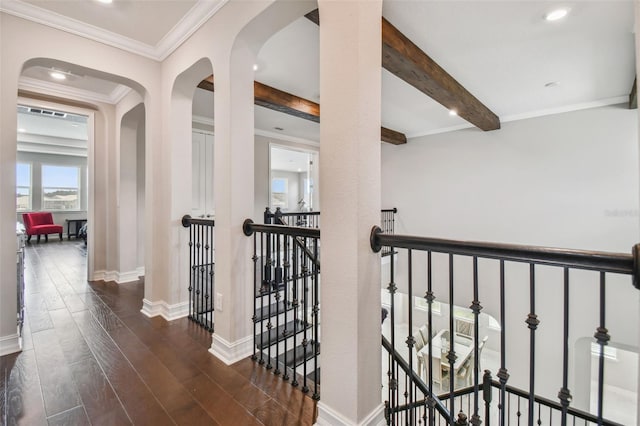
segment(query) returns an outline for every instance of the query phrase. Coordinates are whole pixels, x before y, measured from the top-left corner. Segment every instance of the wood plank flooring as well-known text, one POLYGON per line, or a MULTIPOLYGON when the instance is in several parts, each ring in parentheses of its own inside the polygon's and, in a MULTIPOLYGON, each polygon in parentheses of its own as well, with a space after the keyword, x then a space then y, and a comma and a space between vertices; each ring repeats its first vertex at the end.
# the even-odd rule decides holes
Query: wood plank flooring
POLYGON ((5 425, 240 425, 312 425, 316 417, 316 401, 247 358, 228 367, 208 352, 211 342, 211 335, 185 318, 168 323, 160 317, 148 318, 140 313, 144 290, 142 282, 123 284, 86 281, 86 253, 82 242, 53 240, 46 243, 30 243, 26 252, 26 318, 22 353, 0 357, 0 424, 5 425))

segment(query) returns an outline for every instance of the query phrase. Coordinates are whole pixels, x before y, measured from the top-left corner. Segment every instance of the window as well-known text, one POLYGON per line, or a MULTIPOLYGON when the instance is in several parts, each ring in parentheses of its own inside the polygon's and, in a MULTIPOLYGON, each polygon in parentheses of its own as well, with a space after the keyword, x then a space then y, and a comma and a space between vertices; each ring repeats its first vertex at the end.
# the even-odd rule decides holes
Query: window
POLYGON ((31 163, 17 163, 16 168, 16 203, 18 211, 27 211, 32 209, 32 202, 31 167, 31 163))
POLYGON ((56 166, 42 165, 42 187, 43 195, 42 210, 80 210, 79 183, 79 167, 56 166))
POLYGON ((271 197, 272 197, 271 204, 273 208, 279 207, 284 209, 288 207, 288 178, 272 178, 271 197))

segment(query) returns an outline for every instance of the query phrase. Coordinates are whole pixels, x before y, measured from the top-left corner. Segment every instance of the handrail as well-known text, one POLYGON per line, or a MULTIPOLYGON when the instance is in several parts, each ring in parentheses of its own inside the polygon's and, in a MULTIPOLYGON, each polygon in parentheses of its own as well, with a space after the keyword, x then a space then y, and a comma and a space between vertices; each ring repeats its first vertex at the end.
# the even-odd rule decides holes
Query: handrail
POLYGON ((186 228, 190 227, 192 224, 199 225, 211 226, 215 226, 215 220, 213 219, 197 218, 193 218, 189 215, 184 215, 181 220, 182 226, 186 228))
POLYGON ((384 234, 379 227, 374 226, 371 233, 370 241, 373 252, 379 252, 383 246, 398 248, 413 249, 498 259, 529 263, 533 262, 541 264, 632 275, 637 276, 640 263, 637 258, 640 252, 640 245, 633 246, 633 254, 613 253, 595 251, 575 250, 496 243, 482 242, 462 241, 391 234, 384 234))
POLYGON ((275 225, 256 224, 250 219, 246 219, 243 224, 243 231, 246 236, 251 236, 255 232, 262 232, 269 233, 292 236, 296 236, 314 238, 320 238, 320 229, 314 228, 298 227, 275 225))
MULTIPOLYGON (((425 395, 430 395, 428 387, 422 380, 409 366, 402 356, 394 349, 389 341, 382 335, 382 346, 392 355, 394 359, 405 373, 411 377, 412 381, 419 390, 425 395)), ((447 409, 436 395, 432 395, 434 406, 441 415, 449 422, 450 420, 450 414, 447 409)))

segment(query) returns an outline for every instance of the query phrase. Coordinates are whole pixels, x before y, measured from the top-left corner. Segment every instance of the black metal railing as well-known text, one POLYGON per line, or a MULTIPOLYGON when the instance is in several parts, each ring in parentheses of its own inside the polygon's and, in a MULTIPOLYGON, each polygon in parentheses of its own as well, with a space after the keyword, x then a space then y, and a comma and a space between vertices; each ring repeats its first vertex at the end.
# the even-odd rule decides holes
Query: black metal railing
POLYGON ((319 287, 320 230, 314 228, 256 224, 248 218, 242 227, 246 236, 253 236, 254 289, 254 346, 252 358, 295 386, 300 386, 303 392, 313 391, 312 395, 315 400, 320 398, 320 310, 319 287))
MULTIPOLYGON (((374 226, 371 236, 371 248, 378 253, 383 246, 406 250, 406 264, 401 264, 391 257, 388 291, 390 295, 390 323, 383 324, 383 333, 388 333, 390 346, 387 350, 396 365, 401 363, 396 354, 400 354, 412 374, 404 375, 405 385, 400 387, 397 368, 388 368, 387 420, 389 424, 416 424, 424 417, 424 424, 465 424, 468 414, 471 425, 490 424, 493 418, 501 425, 518 424, 536 425, 547 424, 573 425, 578 418, 581 424, 616 424, 605 419, 603 410, 604 352, 610 338, 605 315, 607 278, 612 274, 631 275, 637 289, 640 265, 639 246, 634 246, 632 254, 622 254, 458 241, 385 234, 380 228, 374 226), (597 299, 594 343, 599 345, 596 413, 590 414, 571 407, 572 394, 569 388, 570 288, 580 285, 580 292, 586 292, 589 279, 597 289, 597 299), (562 339, 558 341, 561 376, 557 380, 559 387, 557 403, 536 395, 536 344, 541 336, 538 327, 541 321, 536 310, 536 285, 549 286, 550 268, 558 272, 558 283, 562 289, 562 307, 552 316, 544 319, 551 325, 562 323, 562 339), (496 369, 497 382, 492 382, 490 370, 480 377, 480 353, 487 338, 480 340, 481 280, 492 289, 481 288, 486 304, 499 305, 500 326, 499 365, 496 369), (514 371, 508 370, 506 360, 506 329, 508 325, 512 341, 518 324, 505 311, 507 286, 510 303, 525 303, 530 307, 520 331, 528 331, 528 359, 518 359, 514 371), (470 326, 463 335, 458 333, 453 301, 460 300, 470 283, 473 300, 468 300, 471 314, 470 326), (434 302, 448 302, 448 327, 436 333, 434 329, 434 302), (419 328, 414 325, 413 295, 424 297, 427 309, 426 324, 419 328), (457 421, 453 416, 444 418, 430 396, 436 393, 434 384, 447 391, 445 405, 448 413, 458 413, 457 421), (413 258, 419 254, 425 257, 426 269, 424 279, 414 283, 413 258), (398 288, 406 289, 409 309, 397 304, 398 288), (517 382, 529 386, 526 391, 507 384, 512 374, 517 374, 517 382), (491 387, 498 388, 497 404, 492 405, 491 387), (525 273, 514 265, 524 263, 527 267, 525 273), (406 282, 396 283, 397 276, 406 276, 406 282), (463 391, 457 389, 462 378, 464 387, 472 385, 463 391), (569 280, 574 273, 578 278, 578 285, 569 280), (409 328, 402 336, 400 324, 409 328), (479 271, 479 258, 482 262, 482 275, 479 271), (398 268, 406 268, 401 275, 397 273, 398 268), (466 404, 459 399, 463 394, 466 398, 466 404), (550 411, 552 415, 544 416, 543 411, 550 411), (415 364, 419 374, 413 375, 415 364)), ((552 348, 546 347, 547 372, 551 368, 548 362, 552 348)), ((613 285, 619 284, 617 279, 611 280, 613 285)))
POLYGON ((320 228, 320 211, 296 212, 282 212, 278 206, 275 212, 271 212, 270 208, 266 207, 264 214, 264 224, 281 224, 289 226, 315 228, 320 228))
MULTIPOLYGON (((395 215, 397 212, 397 208, 390 209, 381 209, 381 229, 383 233, 392 235, 395 234, 395 215)), ((388 246, 383 246, 381 252, 382 257, 391 255, 394 251, 388 246)))
POLYGON ((190 268, 189 289, 189 313, 188 318, 195 322, 210 332, 214 331, 214 285, 215 279, 214 234, 214 227, 215 223, 213 219, 192 218, 189 214, 182 217, 182 224, 185 228, 189 228, 189 262, 190 268))

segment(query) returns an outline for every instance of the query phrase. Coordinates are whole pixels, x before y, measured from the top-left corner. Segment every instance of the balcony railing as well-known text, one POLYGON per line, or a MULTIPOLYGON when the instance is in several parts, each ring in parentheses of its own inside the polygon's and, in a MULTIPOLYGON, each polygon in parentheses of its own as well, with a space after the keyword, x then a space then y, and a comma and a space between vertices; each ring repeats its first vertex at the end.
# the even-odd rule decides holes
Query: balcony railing
MULTIPOLYGON (((467 415, 473 425, 488 424, 495 418, 500 425, 525 424, 530 426, 546 424, 587 424, 616 425, 613 421, 606 420, 603 402, 605 348, 610 338, 605 312, 607 286, 619 290, 621 276, 632 276, 634 286, 638 289, 639 246, 635 246, 632 254, 622 254, 456 241, 387 234, 375 226, 371 235, 372 250, 379 251, 385 246, 402 253, 391 257, 388 289, 390 304, 389 323, 383 324, 383 330, 387 330, 388 342, 383 344, 389 355, 386 388, 387 420, 389 424, 466 424, 467 415), (597 304, 594 308, 594 343, 599 346, 596 409, 594 413, 587 413, 572 407, 572 392, 569 387, 570 320, 576 321, 576 314, 570 316, 571 294, 578 291, 584 293, 593 287, 597 304), (536 373, 542 367, 535 359, 541 355, 540 341, 549 342, 549 336, 543 333, 560 326, 557 359, 561 360, 559 368, 550 371, 562 371, 557 380, 559 387, 557 401, 540 397, 537 393, 536 373), (486 338, 481 340, 479 316, 484 304, 498 307, 500 322, 499 368, 494 372, 498 380, 494 381, 488 368, 482 374, 480 356, 486 338), (560 307, 552 316, 545 305, 546 318, 539 318, 537 309, 541 303, 549 306, 549 301, 537 296, 536 287, 548 287, 551 280, 556 278, 561 300, 560 307), (411 301, 408 309, 398 302, 399 287, 408 293, 409 302, 416 295, 425 299, 427 308, 426 327, 416 327, 411 301), (454 302, 465 298, 467 293, 472 295, 467 301, 471 311, 470 327, 461 334, 454 322, 454 302), (521 343, 528 353, 524 359, 511 360, 511 371, 507 363, 507 348, 517 334, 529 335, 521 343), (448 328, 438 334, 434 329, 434 304, 440 301, 448 302, 448 328), (511 305, 524 304, 529 310, 523 322, 513 320, 514 315, 506 313, 507 299, 511 305), (412 263, 419 256, 425 260, 426 272, 421 280, 412 263), (518 383, 525 383, 526 391, 508 383, 514 373, 518 383), (498 401, 493 401, 492 391, 495 387, 498 401), (538 329, 542 319, 546 326, 543 330, 538 329), (456 389, 462 379, 465 386, 456 389), (511 341, 507 342, 507 326, 511 341), (448 333, 449 340, 440 339, 448 333)), ((553 348, 543 348, 548 363, 553 348)))
POLYGON ((191 218, 188 214, 182 218, 182 224, 185 228, 189 228, 189 256, 190 274, 188 292, 189 290, 189 313, 188 318, 213 333, 214 325, 214 297, 215 267, 214 232, 214 219, 191 218))

